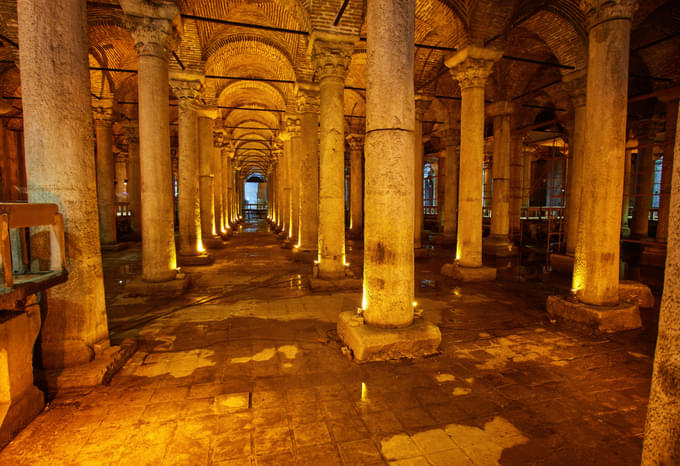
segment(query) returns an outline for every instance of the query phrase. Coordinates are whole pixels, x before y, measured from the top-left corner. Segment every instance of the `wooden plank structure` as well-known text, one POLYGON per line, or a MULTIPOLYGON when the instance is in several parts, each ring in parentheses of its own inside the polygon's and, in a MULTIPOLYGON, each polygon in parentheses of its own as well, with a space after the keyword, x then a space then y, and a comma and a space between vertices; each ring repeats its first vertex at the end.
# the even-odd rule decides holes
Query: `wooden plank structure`
MULTIPOLYGON (((2 282, 0 289, 0 309, 17 309, 27 296, 44 290, 67 280, 66 260, 63 216, 59 213, 57 204, 29 203, 0 203, 0 265, 3 269, 2 282), (12 249, 10 229, 36 227, 48 225, 50 238, 50 261, 49 270, 27 273, 13 274, 12 249)), ((30 263, 25 242, 22 235, 21 247, 22 257, 25 263, 30 263)))

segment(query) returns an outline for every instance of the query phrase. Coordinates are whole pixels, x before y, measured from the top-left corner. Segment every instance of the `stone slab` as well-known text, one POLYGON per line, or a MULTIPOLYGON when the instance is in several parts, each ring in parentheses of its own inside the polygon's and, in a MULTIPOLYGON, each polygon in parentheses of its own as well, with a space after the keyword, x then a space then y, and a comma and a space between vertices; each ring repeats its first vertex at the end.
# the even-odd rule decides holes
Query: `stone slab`
POLYGON ((151 296, 160 295, 177 296, 183 294, 188 288, 190 284, 190 279, 188 275, 184 274, 178 274, 176 279, 162 282, 152 282, 144 281, 140 276, 127 283, 125 287, 125 293, 131 296, 151 296))
POLYGON ((556 321, 568 323, 591 331, 595 333, 609 333, 640 328, 641 324, 639 309, 636 304, 622 304, 618 306, 592 306, 577 301, 555 296, 548 296, 546 306, 549 316, 556 321))
POLYGON ((553 271, 561 272, 566 273, 572 273, 573 269, 574 259, 574 255, 562 254, 550 254, 550 264, 553 271))
POLYGON ((340 314, 337 325, 338 335, 348 347, 352 350, 354 358, 357 362, 376 361, 395 359, 420 357, 437 353, 441 340, 441 333, 438 327, 432 323, 421 318, 416 318, 411 326, 401 328, 385 329, 366 325, 361 317, 352 311, 345 311, 340 314))
POLYGON ((309 283, 311 291, 327 291, 350 290, 361 290, 363 284, 361 279, 343 278, 334 280, 330 280, 314 278, 310 278, 309 283))
POLYGON ((483 254, 494 256, 504 257, 517 255, 518 251, 516 247, 513 243, 506 239, 499 239, 488 237, 484 239, 482 247, 483 254))
POLYGON ((441 269, 440 274, 465 282, 471 282, 492 281, 496 279, 496 269, 491 267, 462 267, 455 264, 445 264, 441 269))
POLYGON ((650 308, 654 307, 655 299, 649 287, 641 283, 633 281, 623 280, 619 284, 619 298, 621 303, 634 304, 643 308, 650 308))
POLYGON ((207 254, 203 254, 199 255, 178 255, 178 264, 181 266, 193 266, 208 265, 212 264, 214 260, 213 257, 207 254))
POLYGON ((210 249, 224 249, 226 246, 221 238, 217 237, 215 238, 204 238, 203 237, 202 242, 205 248, 210 249))
POLYGON ((52 395, 60 391, 94 386, 110 382, 112 378, 125 364, 137 349, 137 343, 131 339, 126 339, 118 346, 110 346, 100 351, 95 351, 95 358, 89 363, 57 370, 47 370, 37 371, 37 378, 42 386, 46 387, 48 394, 52 395))

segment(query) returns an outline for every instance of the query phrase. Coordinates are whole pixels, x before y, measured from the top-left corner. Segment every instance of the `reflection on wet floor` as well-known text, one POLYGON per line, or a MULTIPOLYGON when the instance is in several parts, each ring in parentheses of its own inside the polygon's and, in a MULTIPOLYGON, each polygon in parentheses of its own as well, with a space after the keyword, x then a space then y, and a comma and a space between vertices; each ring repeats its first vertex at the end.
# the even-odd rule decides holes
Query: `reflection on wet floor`
MULTIPOLYGON (((192 276, 193 288, 179 299, 125 297, 122 283, 139 273, 140 245, 104 256, 108 313, 112 344, 131 337, 139 342, 139 350, 109 384, 79 393, 64 393, 1 453, 0 464, 318 464, 476 464, 635 464, 639 461, 654 342, 653 323, 644 330, 594 338, 548 322, 544 307, 547 295, 569 288, 569 275, 546 272, 544 258, 531 251, 511 263, 492 284, 460 284, 438 274, 442 264, 453 260, 453 249, 437 249, 426 261, 416 263, 416 299, 426 318, 438 324, 443 335, 440 354, 423 359, 356 364, 343 353, 335 328, 338 313, 359 307, 361 292, 311 293, 306 286, 313 261, 282 248, 263 220, 248 223, 228 240, 226 249, 211 251, 216 261, 211 266, 182 268, 192 276)), ((360 272, 363 251, 360 242, 352 240, 347 259, 360 272)))

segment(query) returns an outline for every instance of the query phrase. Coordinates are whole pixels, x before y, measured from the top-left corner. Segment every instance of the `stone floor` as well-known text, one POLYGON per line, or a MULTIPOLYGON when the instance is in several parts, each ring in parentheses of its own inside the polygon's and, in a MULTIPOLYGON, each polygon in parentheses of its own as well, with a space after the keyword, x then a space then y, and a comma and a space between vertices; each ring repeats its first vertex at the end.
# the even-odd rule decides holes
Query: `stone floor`
MULTIPOLYGON (((434 249, 429 260, 417 264, 417 300, 427 316, 441 327, 443 338, 440 355, 417 360, 356 364, 343 355, 334 327, 338 313, 358 307, 361 293, 311 294, 304 286, 311 268, 306 259, 280 248, 278 240, 259 225, 248 227, 233 237, 226 249, 214 252, 215 264, 207 267, 187 267, 195 285, 185 297, 173 300, 130 298, 122 294, 123 285, 139 271, 139 246, 104 256, 111 337, 114 344, 125 338, 137 338, 141 347, 110 383, 84 392, 60 394, 30 426, 0 453, 0 465, 89 464, 359 465, 364 464, 444 465, 541 464, 580 465, 639 464, 653 349, 653 329, 595 338, 549 323, 544 310, 545 297, 569 281, 548 278, 530 267, 505 269, 493 284, 463 284, 447 281, 436 271, 454 252, 434 249)), ((361 264, 360 246, 349 247, 351 264, 361 264)))

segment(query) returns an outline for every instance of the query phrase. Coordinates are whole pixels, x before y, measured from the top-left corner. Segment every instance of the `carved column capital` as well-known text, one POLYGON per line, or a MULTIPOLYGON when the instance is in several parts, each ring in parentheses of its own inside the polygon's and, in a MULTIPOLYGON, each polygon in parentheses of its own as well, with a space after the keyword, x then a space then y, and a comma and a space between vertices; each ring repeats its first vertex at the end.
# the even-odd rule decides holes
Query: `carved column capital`
POLYGON ((182 28, 179 13, 179 8, 174 0, 156 0, 152 2, 148 0, 119 0, 125 15, 126 26, 130 31, 135 43, 135 49, 139 56, 153 56, 167 60, 169 52, 175 49, 179 42, 182 28))
POLYGON ((312 53, 311 58, 315 73, 320 81, 327 77, 332 77, 344 79, 351 60, 355 38, 351 36, 336 34, 313 32, 311 42, 312 53))
POLYGON ((432 98, 426 95, 422 94, 417 94, 415 97, 415 112, 416 120, 422 121, 425 113, 430 106, 432 101, 432 98))
POLYGON ((203 87, 202 81, 203 77, 199 75, 190 77, 188 76, 178 76, 174 74, 171 74, 169 83, 172 90, 176 97, 178 98, 180 107, 196 103, 197 100, 203 87))
POLYGON ((96 125, 111 125, 113 121, 113 102, 109 100, 102 100, 92 104, 93 116, 96 125))
POLYGON ((586 19, 585 23, 588 30, 606 21, 617 19, 623 19, 632 20, 633 15, 637 8, 637 0, 581 0, 580 5, 586 19))
POLYGON ((458 81, 460 88, 463 89, 475 87, 484 87, 487 79, 492 71, 494 63, 502 57, 502 51, 484 48, 470 46, 459 51, 454 55, 446 59, 445 63, 449 70, 454 80, 458 81))
POLYGON ((636 138, 639 142, 639 144, 646 144, 655 140, 658 133, 664 131, 664 121, 659 119, 649 118, 651 119, 638 120, 631 123, 631 127, 636 138))
POLYGON ((319 87, 315 84, 307 83, 298 83, 297 100, 297 109, 299 113, 319 113, 320 109, 319 87))
POLYGON ((301 134, 301 122, 299 118, 294 117, 290 117, 286 119, 286 131, 290 137, 288 138, 299 137, 301 134))
POLYGON ((363 151, 364 141, 364 135, 360 134, 349 134, 346 138, 349 145, 351 151, 363 151))
POLYGON ((446 147, 450 148, 454 148, 460 146, 460 128, 455 128, 449 127, 439 131, 439 135, 442 141, 446 147))

